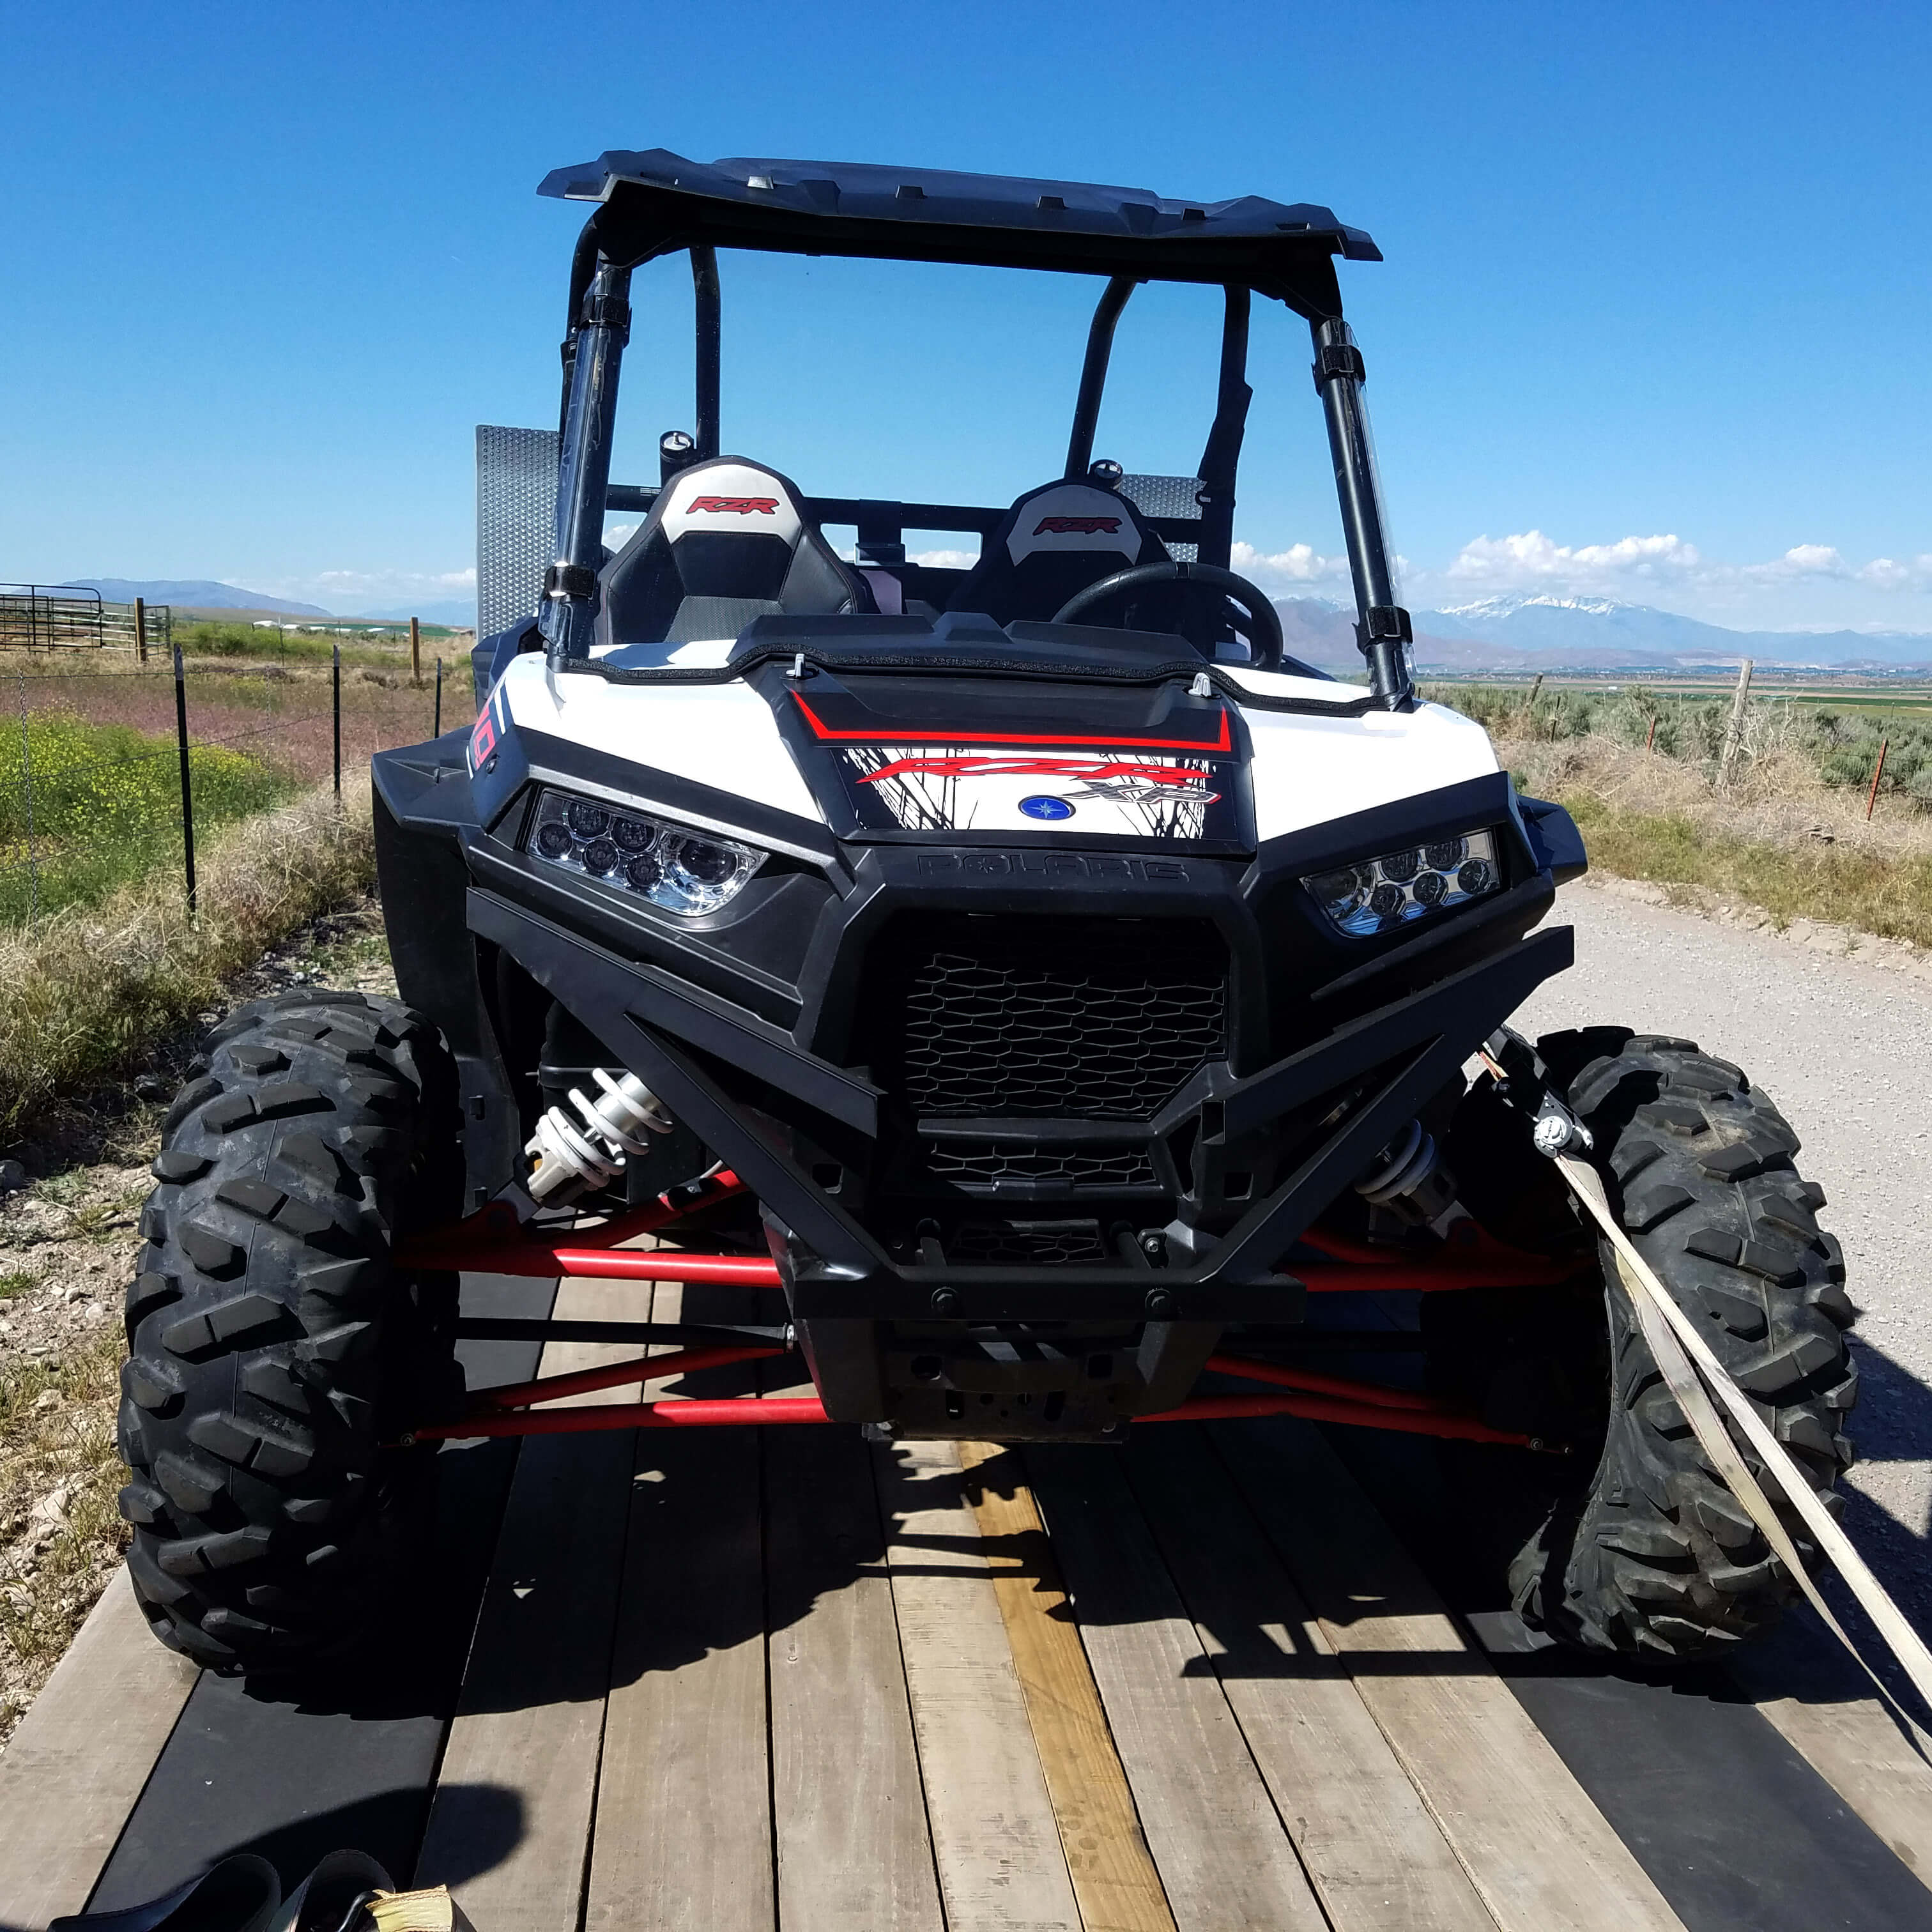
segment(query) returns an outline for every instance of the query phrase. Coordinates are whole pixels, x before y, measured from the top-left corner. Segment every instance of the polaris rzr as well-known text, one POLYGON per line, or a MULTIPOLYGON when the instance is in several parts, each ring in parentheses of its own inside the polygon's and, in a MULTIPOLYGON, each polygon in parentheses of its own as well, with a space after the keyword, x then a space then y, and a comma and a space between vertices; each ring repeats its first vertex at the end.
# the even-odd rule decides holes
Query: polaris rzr
POLYGON ((1525 1042, 1504 1022, 1572 954, 1572 932, 1542 924, 1585 854, 1563 810, 1520 794, 1471 721, 1416 696, 1364 413, 1364 362, 1342 314, 1335 262, 1380 256, 1321 206, 1175 201, 1118 187, 655 152, 611 153, 549 177, 545 194, 592 203, 571 273, 560 432, 518 432, 547 457, 538 577, 476 652, 474 726, 374 760, 375 840, 400 1002, 307 988, 246 1006, 218 1027, 169 1117, 133 1289, 121 1428, 134 1586, 161 1640, 216 1667, 278 1666, 346 1645, 386 1594, 440 1441, 588 1426, 859 1424, 886 1436, 1106 1443, 1178 1418, 1282 1413, 1443 1438, 1472 1526, 1520 1508, 1510 1593, 1529 1624, 1586 1648, 1688 1658, 1765 1626, 1790 1582, 1690 1433, 1549 1153, 1588 1149, 1633 1238, 1822 1490, 1851 1459, 1844 1269, 1785 1120, 1738 1070, 1685 1041, 1606 1026, 1525 1042), (998 507, 821 496, 720 443, 718 248, 1037 270, 1100 279, 1064 466, 998 507), (1230 568, 1254 299, 1306 320, 1350 562, 1366 682, 1341 682, 1290 657, 1269 595, 1230 568), (648 1364, 466 1395, 454 1345, 464 1333, 542 1336, 542 1322, 458 1314, 460 1270, 560 1278, 659 1280, 766 1291, 761 1322, 604 1324, 598 1336, 680 1346, 648 1364), (1136 474, 1093 450, 1115 322, 1144 281, 1220 290, 1218 397, 1196 476, 1136 474), (613 485, 608 470, 633 271, 682 253, 694 276, 696 422, 662 438, 654 485, 613 485), (544 1410, 555 1395, 744 1362, 740 1397, 544 1410), (980 540, 969 568, 909 558, 908 530, 980 540), (790 1354, 814 1395, 759 1396, 757 1360, 790 1354), (614 554, 603 541, 610 513, 642 513, 614 554))

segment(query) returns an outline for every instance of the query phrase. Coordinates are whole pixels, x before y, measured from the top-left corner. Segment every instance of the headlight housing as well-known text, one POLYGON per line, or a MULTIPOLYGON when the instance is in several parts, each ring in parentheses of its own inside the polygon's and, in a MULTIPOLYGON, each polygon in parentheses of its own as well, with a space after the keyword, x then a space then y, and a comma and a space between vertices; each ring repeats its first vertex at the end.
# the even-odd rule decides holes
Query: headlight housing
POLYGON ((1489 831, 1473 831, 1409 847, 1341 868, 1304 878, 1304 884, 1332 925, 1342 932, 1356 936, 1372 935, 1493 892, 1500 888, 1493 836, 1489 831))
POLYGON ((542 863, 587 876, 675 914, 692 916, 716 910, 735 897, 762 865, 767 854, 734 841, 681 828, 645 814, 547 788, 542 791, 525 849, 542 863))

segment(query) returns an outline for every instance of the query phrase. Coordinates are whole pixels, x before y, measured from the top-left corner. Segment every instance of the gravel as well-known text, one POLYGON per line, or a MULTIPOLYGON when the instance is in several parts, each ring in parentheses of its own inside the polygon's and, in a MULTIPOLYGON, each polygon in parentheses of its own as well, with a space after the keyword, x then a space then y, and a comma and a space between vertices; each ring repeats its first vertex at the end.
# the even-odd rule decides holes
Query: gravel
POLYGON ((1586 879, 1562 890, 1552 921, 1576 929, 1577 966, 1540 989, 1511 1023, 1531 1035, 1570 1025, 1609 1023, 1686 1037, 1740 1066, 1772 1096, 1804 1141, 1800 1170, 1825 1187, 1829 1204, 1820 1218, 1844 1244, 1850 1295, 1864 1312, 1853 1338, 1863 1394, 1851 1428, 1862 1460, 1847 1478, 1847 1530, 1919 1627, 1932 1622, 1932 982, 1924 975, 1840 956, 1767 930, 1752 931, 1648 901, 1655 894, 1586 879))

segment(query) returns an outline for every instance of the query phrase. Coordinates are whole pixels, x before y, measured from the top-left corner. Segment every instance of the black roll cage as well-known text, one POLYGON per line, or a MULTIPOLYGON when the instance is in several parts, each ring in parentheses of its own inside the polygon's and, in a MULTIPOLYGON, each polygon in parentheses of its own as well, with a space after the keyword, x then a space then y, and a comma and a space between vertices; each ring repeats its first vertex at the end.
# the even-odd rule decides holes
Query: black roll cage
MULTIPOLYGON (((1071 480, 1087 476, 1116 326, 1136 285, 1151 279, 1220 286, 1225 303, 1216 410, 1198 469, 1200 519, 1147 518, 1159 536, 1196 542, 1201 561, 1228 567, 1238 464, 1252 390, 1246 380, 1252 296, 1280 300, 1309 322, 1358 613, 1357 633, 1376 702, 1392 710, 1414 704, 1409 614, 1398 604, 1362 390, 1366 368, 1342 310, 1333 256, 1380 257, 1360 231, 1311 222, 1275 222, 1268 232, 1236 220, 1226 236, 1069 233, 1028 224, 896 218, 826 213, 607 175, 574 250, 563 361, 555 560, 546 576, 540 624, 553 662, 587 658, 596 605, 604 512, 647 509, 661 488, 611 484, 608 474, 619 376, 630 326, 629 281, 634 268, 674 252, 688 253, 694 294, 696 427, 686 462, 718 454, 722 303, 716 250, 720 245, 764 251, 1015 267, 1107 275, 1088 332, 1063 473, 1071 480)), ((816 521, 856 526, 862 561, 902 563, 906 528, 990 534, 1007 514, 1000 508, 850 498, 808 498, 805 508, 816 521)), ((584 199, 594 187, 562 170, 544 184, 544 192, 584 199)))

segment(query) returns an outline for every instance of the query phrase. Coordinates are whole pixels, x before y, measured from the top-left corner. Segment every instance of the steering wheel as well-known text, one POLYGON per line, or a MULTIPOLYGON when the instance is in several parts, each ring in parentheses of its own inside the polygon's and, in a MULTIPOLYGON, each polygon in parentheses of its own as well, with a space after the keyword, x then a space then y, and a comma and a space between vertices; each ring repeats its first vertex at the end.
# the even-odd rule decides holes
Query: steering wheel
POLYGON ((1088 610, 1120 595, 1166 582, 1199 587, 1235 604, 1246 620, 1238 626, 1249 638, 1253 668, 1270 670, 1279 669, 1285 644, 1279 614, 1269 598, 1249 580, 1220 566, 1196 562, 1162 560, 1132 567, 1114 573, 1077 592, 1058 610, 1052 621, 1056 623, 1077 622, 1088 610))

